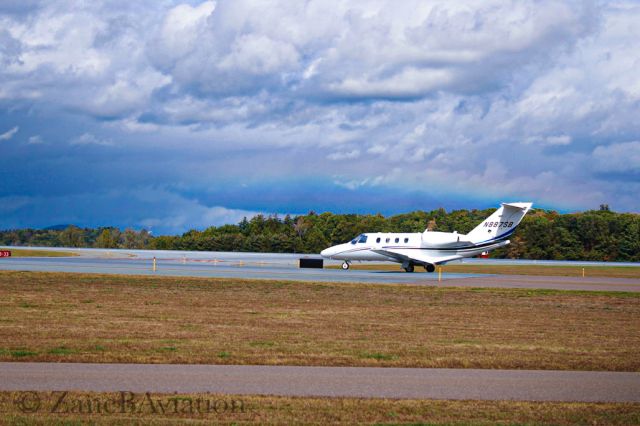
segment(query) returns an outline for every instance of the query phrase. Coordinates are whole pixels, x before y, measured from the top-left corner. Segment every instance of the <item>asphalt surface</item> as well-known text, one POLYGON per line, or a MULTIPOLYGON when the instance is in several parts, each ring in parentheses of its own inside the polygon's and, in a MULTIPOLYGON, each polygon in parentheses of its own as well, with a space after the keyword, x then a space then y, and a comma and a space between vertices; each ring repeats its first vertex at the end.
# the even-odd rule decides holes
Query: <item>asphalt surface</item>
MULTIPOLYGON (((42 258, 0 258, 0 270, 100 273, 109 274, 177 276, 261 279, 331 282, 347 282, 389 284, 394 283, 418 285, 438 285, 438 273, 406 273, 398 267, 398 271, 379 270, 303 269, 298 268, 299 255, 286 255, 251 253, 155 252, 147 251, 142 255, 136 255, 134 251, 125 252, 128 256, 119 251, 92 251, 87 255, 64 258, 56 257, 42 258), (153 266, 151 254, 158 254, 155 272, 153 266)), ((640 279, 589 277, 560 277, 446 273, 445 266, 441 285, 467 287, 482 287, 609 291, 640 291, 640 279)))
MULTIPOLYGON (((160 260, 165 259, 173 260, 178 259, 201 260, 238 261, 251 262, 255 261, 272 264, 277 263, 292 266, 297 266, 299 258, 322 258, 317 254, 271 253, 239 252, 218 252, 162 250, 114 249, 88 248, 40 247, 22 247, 0 246, 0 249, 31 249, 38 250, 72 252, 84 257, 105 258, 126 258, 149 259, 155 257, 160 260)), ((497 259, 465 258, 460 262, 467 264, 500 265, 545 265, 568 266, 617 266, 640 267, 640 262, 613 262, 579 261, 537 260, 517 259, 497 259)), ((337 265, 342 263, 342 261, 325 260, 325 264, 337 265)))
POLYGON ((37 363, 0 363, 0 390, 13 391, 61 391, 66 390, 108 392, 116 391, 177 393, 210 393, 294 396, 356 397, 476 400, 567 401, 596 402, 640 402, 640 373, 512 370, 390 368, 352 367, 231 366, 213 365, 200 365, 37 363))
MULTIPOLYGON (((344 270, 338 269, 302 269, 297 267, 297 258, 295 264, 271 263, 257 259, 251 261, 211 259, 157 259, 155 272, 153 268, 153 262, 149 259, 125 258, 96 258, 71 257, 67 258, 0 258, 0 270, 101 273, 108 274, 172 276, 234 278, 334 282, 380 283, 431 284, 438 281, 438 274, 416 273, 410 274, 401 270, 395 271, 344 270)), ((469 278, 483 276, 478 274, 443 274, 442 280, 469 278)))

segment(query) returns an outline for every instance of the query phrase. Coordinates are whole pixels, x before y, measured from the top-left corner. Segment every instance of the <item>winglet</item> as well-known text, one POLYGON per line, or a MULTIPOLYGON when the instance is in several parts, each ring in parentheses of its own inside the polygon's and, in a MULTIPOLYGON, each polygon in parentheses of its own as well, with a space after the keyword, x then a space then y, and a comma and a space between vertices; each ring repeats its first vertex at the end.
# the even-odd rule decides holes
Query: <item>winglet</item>
POLYGON ((529 202, 527 203, 501 203, 502 206, 506 206, 508 207, 515 208, 527 211, 532 208, 533 203, 529 202))

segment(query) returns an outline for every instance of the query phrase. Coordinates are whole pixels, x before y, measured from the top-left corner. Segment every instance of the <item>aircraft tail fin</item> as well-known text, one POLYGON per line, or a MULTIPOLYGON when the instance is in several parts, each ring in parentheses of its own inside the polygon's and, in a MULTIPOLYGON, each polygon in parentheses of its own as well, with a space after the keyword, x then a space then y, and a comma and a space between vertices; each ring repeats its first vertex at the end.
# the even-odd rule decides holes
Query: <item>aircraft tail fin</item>
POLYGON ((517 203, 502 203, 500 208, 491 215, 469 233, 467 235, 468 240, 476 244, 504 239, 513 233, 518 225, 526 214, 532 208, 532 202, 525 203, 519 202, 517 203))

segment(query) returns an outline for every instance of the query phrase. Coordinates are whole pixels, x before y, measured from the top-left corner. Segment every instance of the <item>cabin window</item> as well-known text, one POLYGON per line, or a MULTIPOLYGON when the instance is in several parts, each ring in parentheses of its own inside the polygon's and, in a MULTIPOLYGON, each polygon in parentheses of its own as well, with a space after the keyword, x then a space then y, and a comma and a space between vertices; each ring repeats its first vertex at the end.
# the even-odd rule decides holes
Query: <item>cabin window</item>
POLYGON ((404 241, 404 243, 408 243, 409 242, 409 238, 405 238, 404 241))
POLYGON ((395 238, 395 243, 399 243, 399 238, 395 238))
POLYGON ((362 235, 359 240, 358 243, 366 243, 367 239, 367 236, 366 235, 362 235))
POLYGON ((376 243, 380 243, 381 239, 379 236, 376 240, 376 243))
POLYGON ((386 238, 385 242, 386 240, 386 243, 388 243, 390 242, 390 238, 386 238))

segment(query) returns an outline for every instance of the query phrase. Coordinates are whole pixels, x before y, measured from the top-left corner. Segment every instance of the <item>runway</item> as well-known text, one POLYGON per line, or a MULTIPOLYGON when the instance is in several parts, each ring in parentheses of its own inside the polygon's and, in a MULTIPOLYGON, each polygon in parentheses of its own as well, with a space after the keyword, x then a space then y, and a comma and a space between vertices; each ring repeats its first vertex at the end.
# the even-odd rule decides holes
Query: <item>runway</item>
MULTIPOLYGON (((377 283, 432 284, 439 279, 437 274, 418 273, 410 274, 401 271, 380 271, 328 269, 301 269, 293 265, 279 263, 232 261, 197 260, 184 261, 176 259, 159 259, 156 263, 156 271, 153 270, 153 263, 148 259, 121 259, 71 257, 67 258, 5 258, 0 261, 0 270, 63 272, 76 272, 110 274, 163 276, 175 276, 282 280, 336 282, 377 283)), ((443 274, 443 280, 460 279, 482 276, 471 274, 443 274)))
POLYGON ((38 363, 0 363, 0 391, 57 391, 68 390, 106 392, 129 391, 133 392, 184 393, 209 393, 294 396, 440 399, 469 400, 568 401, 593 402, 640 402, 640 373, 518 370, 440 369, 351 367, 237 366, 214 365, 38 363))
MULTIPOLYGON (((245 253, 154 251, 89 249, 72 249, 79 257, 0 258, 0 270, 62 272, 162 276, 180 276, 214 278, 230 278, 357 283, 428 285, 439 285, 463 287, 486 287, 602 291, 640 291, 640 279, 590 277, 553 277, 448 273, 445 266, 441 284, 437 273, 406 273, 398 267, 398 271, 382 270, 301 269, 297 265, 301 257, 318 257, 313 255, 245 253), (153 270, 153 257, 156 257, 156 271, 153 270)), ((341 262, 327 261, 328 265, 337 265, 341 262)), ((55 252, 62 249, 48 249, 55 252)))
MULTIPOLYGON (((2 250, 28 249, 57 252, 71 252, 82 257, 97 258, 125 258, 146 259, 151 260, 154 256, 159 260, 177 260, 186 259, 192 261, 205 261, 234 262, 274 264, 297 266, 299 258, 322 258, 317 254, 285 253, 230 252, 187 251, 177 250, 150 250, 128 249, 80 248, 50 247, 24 247, 0 246, 2 250)), ((560 266, 599 266, 640 267, 640 262, 615 262, 581 261, 537 260, 519 259, 495 259, 465 258, 460 262, 466 264, 499 265, 537 265, 560 266)), ((325 265, 340 265, 342 261, 329 260, 325 259, 325 265)))

